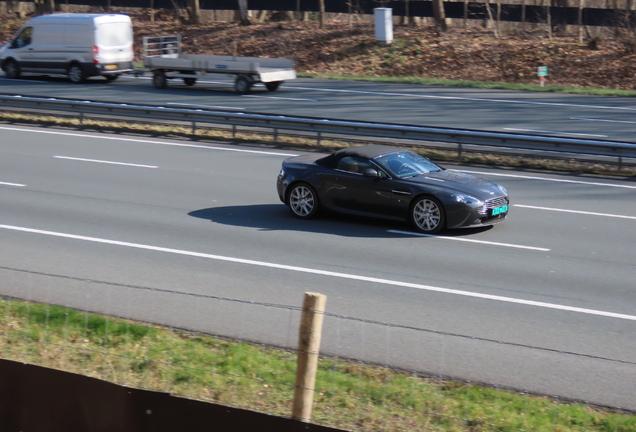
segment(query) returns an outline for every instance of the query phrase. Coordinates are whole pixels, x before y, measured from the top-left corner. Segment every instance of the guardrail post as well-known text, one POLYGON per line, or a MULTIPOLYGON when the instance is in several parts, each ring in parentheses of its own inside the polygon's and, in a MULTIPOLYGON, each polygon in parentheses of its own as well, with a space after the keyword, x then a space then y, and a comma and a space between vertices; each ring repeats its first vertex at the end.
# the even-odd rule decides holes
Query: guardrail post
POLYGON ((237 127, 236 125, 232 125, 232 138, 235 139, 236 137, 237 127))
POLYGON ((196 135, 196 121, 193 120, 192 123, 192 135, 196 135))
POLYGON ((318 146, 321 145, 321 133, 322 132, 318 131, 317 136, 317 144, 318 146))
POLYGON ((276 128, 274 128, 274 142, 277 143, 278 143, 278 129, 276 128))
POLYGON ((304 422, 310 422, 311 418, 319 352, 326 300, 326 296, 318 293, 306 292, 304 299, 299 333, 298 360, 292 414, 292 418, 304 422))
POLYGON ((83 126, 84 114, 83 112, 78 113, 80 114, 79 119, 80 127, 82 127, 83 126))

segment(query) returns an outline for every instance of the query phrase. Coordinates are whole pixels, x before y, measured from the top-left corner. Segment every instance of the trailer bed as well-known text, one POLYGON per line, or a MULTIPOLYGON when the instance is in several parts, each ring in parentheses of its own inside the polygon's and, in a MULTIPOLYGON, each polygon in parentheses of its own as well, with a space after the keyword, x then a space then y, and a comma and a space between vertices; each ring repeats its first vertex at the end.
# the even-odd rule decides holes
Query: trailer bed
POLYGON ((275 91, 283 81, 295 79, 294 61, 290 59, 274 58, 245 57, 217 55, 183 54, 181 50, 181 35, 170 35, 168 36, 144 37, 144 43, 145 67, 153 72, 153 84, 158 88, 166 88, 168 79, 181 78, 188 85, 194 85, 197 79, 208 74, 221 73, 231 75, 236 75, 235 84, 235 90, 241 94, 249 92, 253 84, 263 82, 269 91, 275 91))

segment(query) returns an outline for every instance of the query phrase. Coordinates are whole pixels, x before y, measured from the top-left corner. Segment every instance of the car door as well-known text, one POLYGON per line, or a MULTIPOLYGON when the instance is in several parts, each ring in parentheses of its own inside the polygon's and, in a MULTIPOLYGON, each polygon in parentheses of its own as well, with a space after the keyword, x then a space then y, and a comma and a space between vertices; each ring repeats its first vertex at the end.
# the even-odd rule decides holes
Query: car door
POLYGON ((350 213, 388 215, 393 213, 391 208, 393 199, 390 178, 383 172, 378 176, 365 176, 363 171, 370 169, 379 170, 379 168, 371 162, 362 158, 349 156, 340 160, 336 169, 329 198, 333 207, 350 213))
MULTIPOLYGON (((32 41, 33 27, 29 26, 22 29, 12 41, 8 48, 9 53, 16 61, 20 69, 28 71, 33 67, 33 46, 32 41)), ((6 53, 4 57, 9 57, 6 53)))

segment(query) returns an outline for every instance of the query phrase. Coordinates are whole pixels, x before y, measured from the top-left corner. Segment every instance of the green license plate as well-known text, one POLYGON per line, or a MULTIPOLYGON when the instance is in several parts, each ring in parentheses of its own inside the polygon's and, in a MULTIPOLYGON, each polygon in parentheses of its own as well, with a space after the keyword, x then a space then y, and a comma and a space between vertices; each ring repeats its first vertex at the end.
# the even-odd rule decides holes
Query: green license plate
POLYGON ((508 205, 503 205, 505 206, 502 206, 491 209, 491 216, 495 216, 507 213, 508 209, 508 205))

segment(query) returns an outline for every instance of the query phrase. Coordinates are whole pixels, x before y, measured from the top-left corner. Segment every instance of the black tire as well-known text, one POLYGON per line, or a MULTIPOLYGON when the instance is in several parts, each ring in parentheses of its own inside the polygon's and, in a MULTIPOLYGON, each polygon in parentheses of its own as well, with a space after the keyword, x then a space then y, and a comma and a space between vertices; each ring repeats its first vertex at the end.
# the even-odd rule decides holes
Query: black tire
POLYGON ((283 81, 278 81, 274 82, 269 82, 265 83, 265 88, 266 86, 267 90, 271 92, 276 91, 282 82, 283 81))
POLYGON ((73 63, 68 66, 67 75, 70 81, 74 83, 81 83, 86 80, 86 76, 80 64, 78 63, 73 63))
POLYGON ((108 74, 103 76, 109 81, 114 81, 118 79, 119 77, 119 75, 117 74, 108 74))
POLYGON ((301 219, 310 219, 316 216, 319 210, 319 200, 316 191, 309 184, 303 183, 297 183, 290 188, 287 197, 287 203, 290 209, 295 216, 301 219))
POLYGON ((155 88, 160 89, 165 89, 167 86, 167 79, 165 73, 162 71, 154 71, 152 81, 155 88))
POLYGON ((18 64, 15 60, 11 59, 9 59, 4 63, 3 68, 6 77, 12 79, 16 79, 20 77, 21 73, 20 68, 18 64))
POLYGON ((196 83, 197 79, 195 78, 183 78, 183 80, 184 84, 188 86, 192 86, 196 83))
POLYGON ((412 205, 410 211, 411 221, 418 231, 428 234, 435 234, 441 231, 445 228, 445 213, 442 204, 435 198, 428 196, 424 196, 416 199, 412 205))
POLYGON ((240 94, 248 94, 253 84, 252 80, 248 77, 243 75, 241 75, 236 78, 235 83, 235 91, 240 94))

